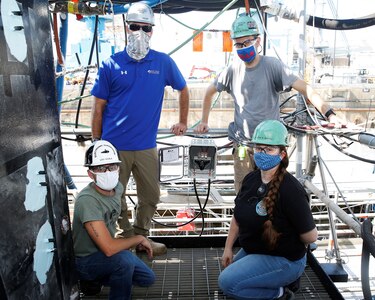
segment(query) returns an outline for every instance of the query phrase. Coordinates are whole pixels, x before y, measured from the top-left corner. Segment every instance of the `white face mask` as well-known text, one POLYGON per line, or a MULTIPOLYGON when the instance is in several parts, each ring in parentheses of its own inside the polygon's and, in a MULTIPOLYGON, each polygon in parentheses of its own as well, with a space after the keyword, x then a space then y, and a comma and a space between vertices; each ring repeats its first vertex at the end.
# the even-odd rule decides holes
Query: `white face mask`
POLYGON ((92 171, 91 172, 96 175, 96 185, 102 189, 108 191, 110 191, 116 187, 119 181, 119 171, 117 170, 115 171, 108 171, 101 173, 96 173, 92 171))
POLYGON ((140 60, 144 58, 148 53, 150 49, 149 45, 150 37, 149 35, 142 30, 137 30, 139 31, 134 31, 128 34, 128 45, 126 46, 126 50, 129 56, 134 59, 136 60, 140 60))

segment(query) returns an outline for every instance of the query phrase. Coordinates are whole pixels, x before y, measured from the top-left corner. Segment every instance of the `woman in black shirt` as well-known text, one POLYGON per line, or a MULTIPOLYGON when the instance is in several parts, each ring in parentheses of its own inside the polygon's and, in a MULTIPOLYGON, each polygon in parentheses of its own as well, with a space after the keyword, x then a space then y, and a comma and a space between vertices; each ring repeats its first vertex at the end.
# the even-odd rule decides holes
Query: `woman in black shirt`
POLYGON ((254 147, 254 161, 259 169, 250 173, 245 177, 240 191, 235 200, 235 207, 222 259, 222 263, 225 268, 219 277, 219 285, 225 294, 236 299, 294 299, 294 293, 285 287, 299 278, 303 272, 306 262, 306 245, 317 240, 317 230, 311 213, 307 195, 303 187, 298 180, 286 171, 289 161, 286 150, 288 133, 286 128, 281 122, 274 120, 266 120, 258 125, 254 132, 252 140, 254 147), (241 248, 234 257, 232 248, 238 238, 241 248))

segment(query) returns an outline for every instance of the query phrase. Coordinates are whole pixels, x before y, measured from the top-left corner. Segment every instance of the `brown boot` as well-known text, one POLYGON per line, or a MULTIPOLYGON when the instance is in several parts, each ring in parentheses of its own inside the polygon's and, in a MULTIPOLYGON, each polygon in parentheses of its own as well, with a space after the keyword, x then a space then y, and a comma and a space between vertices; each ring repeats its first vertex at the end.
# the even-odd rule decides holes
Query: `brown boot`
MULTIPOLYGON (((155 242, 148 238, 147 238, 150 243, 151 246, 153 251, 153 256, 159 256, 163 255, 167 253, 167 248, 164 244, 155 242)), ((145 251, 143 247, 137 247, 137 252, 140 252, 145 251)))

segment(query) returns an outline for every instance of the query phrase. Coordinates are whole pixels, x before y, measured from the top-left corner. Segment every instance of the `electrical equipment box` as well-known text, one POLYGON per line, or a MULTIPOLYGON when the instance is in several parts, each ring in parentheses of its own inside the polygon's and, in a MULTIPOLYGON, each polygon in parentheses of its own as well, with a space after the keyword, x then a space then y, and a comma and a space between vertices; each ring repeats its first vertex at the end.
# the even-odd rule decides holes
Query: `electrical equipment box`
POLYGON ((159 153, 159 182, 166 182, 176 180, 183 178, 185 169, 185 156, 186 158, 185 151, 186 153, 184 146, 174 146, 170 147, 159 148, 159 153))
POLYGON ((217 150, 215 143, 212 139, 192 139, 189 149, 188 177, 195 178, 212 179, 216 177, 217 150))

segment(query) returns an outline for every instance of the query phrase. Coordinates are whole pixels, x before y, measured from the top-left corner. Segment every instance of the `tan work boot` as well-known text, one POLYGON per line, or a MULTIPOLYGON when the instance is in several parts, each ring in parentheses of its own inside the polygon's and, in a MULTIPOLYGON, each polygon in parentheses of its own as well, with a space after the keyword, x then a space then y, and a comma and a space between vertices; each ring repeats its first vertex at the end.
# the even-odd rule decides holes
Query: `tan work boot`
MULTIPOLYGON (((150 239, 146 237, 148 241, 149 241, 153 251, 153 256, 159 256, 163 255, 167 253, 167 248, 164 244, 155 242, 150 239)), ((138 247, 137 245, 136 251, 139 252, 145 251, 143 247, 138 247)))

